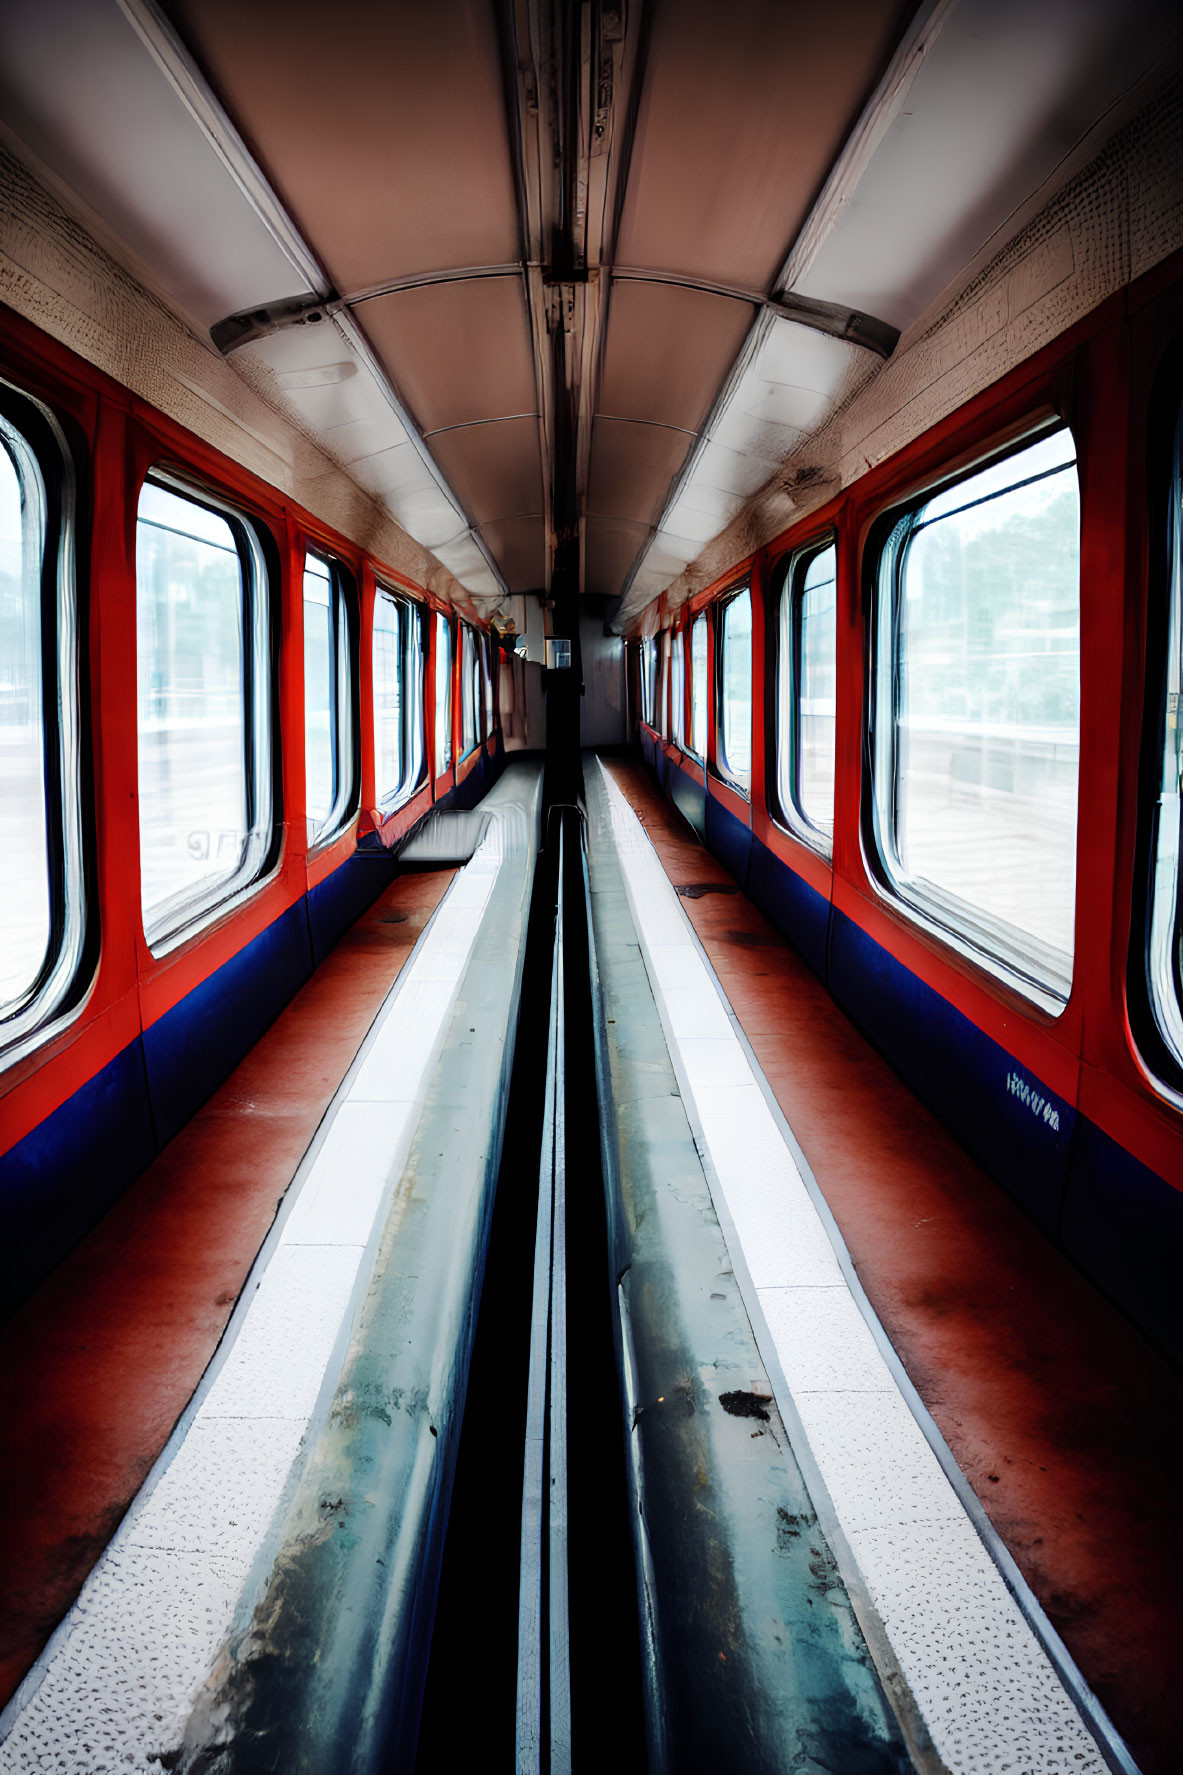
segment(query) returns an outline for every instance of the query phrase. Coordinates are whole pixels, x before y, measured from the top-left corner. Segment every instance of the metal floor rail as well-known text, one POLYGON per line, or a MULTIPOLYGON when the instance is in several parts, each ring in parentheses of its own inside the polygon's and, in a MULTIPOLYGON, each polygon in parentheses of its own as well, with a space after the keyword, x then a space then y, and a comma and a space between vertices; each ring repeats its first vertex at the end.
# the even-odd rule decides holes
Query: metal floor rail
POLYGON ((571 1767, 571 1713, 567 1554, 568 1512, 567 1435, 566 1187, 564 912, 564 809, 558 812, 558 882, 551 984, 544 1120, 537 1209, 522 1512, 516 1755, 517 1775, 567 1775, 571 1767))

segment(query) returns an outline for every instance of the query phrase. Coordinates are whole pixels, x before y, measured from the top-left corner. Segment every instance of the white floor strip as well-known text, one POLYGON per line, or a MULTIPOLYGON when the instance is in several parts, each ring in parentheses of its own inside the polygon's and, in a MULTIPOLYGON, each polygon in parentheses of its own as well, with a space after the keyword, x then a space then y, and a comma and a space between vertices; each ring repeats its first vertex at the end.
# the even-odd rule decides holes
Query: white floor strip
POLYGON ((74 1606, 3 1716, 0 1774, 107 1775, 118 1770, 161 1770, 160 1755, 178 1744, 190 1707, 233 1623, 240 1597, 290 1479, 311 1416, 340 1369, 365 1253, 391 1185, 401 1175, 430 1077, 501 860, 501 828, 494 819, 479 852, 457 876, 375 1020, 288 1192, 282 1215, 249 1277, 230 1329, 186 1415, 74 1606))
POLYGON ((956 1775, 1100 1775, 1108 1766, 1038 1638, 1016 1603, 900 1389, 843 1274, 832 1241, 750 1062, 676 893, 639 821, 602 765, 612 828, 634 920, 669 1043, 723 1200, 721 1219, 734 1227, 756 1298, 748 1307, 771 1372, 781 1371, 847 1542, 941 1758, 956 1775))

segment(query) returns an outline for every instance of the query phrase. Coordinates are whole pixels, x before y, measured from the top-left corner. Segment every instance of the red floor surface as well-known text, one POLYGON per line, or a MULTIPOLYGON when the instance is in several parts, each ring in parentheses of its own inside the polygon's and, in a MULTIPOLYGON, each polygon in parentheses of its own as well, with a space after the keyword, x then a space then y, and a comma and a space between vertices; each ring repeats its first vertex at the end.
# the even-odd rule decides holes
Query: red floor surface
MULTIPOLYGON (((918 1391, 1054 1625, 1147 1775, 1173 1775, 1181 1763, 1177 1667, 1180 1578, 1179 1471, 1183 1381, 1134 1328, 971 1159, 848 1022, 806 965, 741 894, 725 892, 682 901, 844 1236, 863 1285, 918 1391)), ((674 886, 731 882, 641 766, 612 765, 612 775, 643 823, 674 886)))
POLYGON ((377 1010, 455 872, 443 870, 399 878, 349 932, 231 1077, 0 1333, 0 1420, 5 1428, 0 1457, 0 1701, 11 1694, 72 1602, 166 1441, 206 1367, 284 1192, 377 1010))

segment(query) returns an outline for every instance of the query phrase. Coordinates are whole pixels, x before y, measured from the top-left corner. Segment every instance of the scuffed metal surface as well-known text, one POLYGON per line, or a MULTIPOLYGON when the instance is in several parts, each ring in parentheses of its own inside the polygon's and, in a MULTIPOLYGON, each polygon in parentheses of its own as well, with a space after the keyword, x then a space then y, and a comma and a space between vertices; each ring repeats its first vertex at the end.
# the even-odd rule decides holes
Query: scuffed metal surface
POLYGON ((241 1775, 257 1769, 345 1774, 411 1765, 507 1101, 541 794, 540 768, 511 765, 483 807, 495 814, 501 866, 455 1006, 451 1028, 353 1326, 350 1345, 332 1404, 246 1595, 252 1601, 193 1710, 176 1767, 187 1775, 241 1775))
POLYGON ((591 907, 601 1006, 601 1094, 612 1257, 619 1284, 628 1437, 636 1497, 641 1609, 649 1661, 647 1702, 653 1771, 719 1770, 887 1775, 913 1766, 774 1402, 681 1098, 618 869, 601 785, 589 780, 591 907))

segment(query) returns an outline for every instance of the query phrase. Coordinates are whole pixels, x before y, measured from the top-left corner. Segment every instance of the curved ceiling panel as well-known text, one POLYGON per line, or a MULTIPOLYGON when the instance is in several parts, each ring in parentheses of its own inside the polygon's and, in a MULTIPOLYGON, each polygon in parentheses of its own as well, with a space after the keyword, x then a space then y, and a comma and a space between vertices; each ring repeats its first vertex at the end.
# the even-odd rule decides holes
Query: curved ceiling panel
POLYGON ((269 369, 284 397, 293 405, 339 463, 349 465, 397 448, 412 448, 409 435, 381 387, 335 323, 327 327, 295 328, 264 337, 241 348, 243 357, 269 369))
POLYGON ((456 428, 432 437, 432 452, 448 482, 478 526, 497 519, 532 515, 541 534, 543 490, 537 421, 527 417, 456 428))
POLYGON ((512 592, 536 591, 543 588, 545 580, 545 534, 541 516, 513 518, 485 523, 480 528, 481 535, 512 592))
POLYGON ((775 0, 656 0, 633 157, 644 176, 630 179, 615 258, 618 264, 677 272, 752 291, 766 290, 849 129, 851 119, 878 74, 913 7, 876 0, 831 0, 826 6, 798 6, 775 0))
POLYGON ((585 566, 585 585, 589 593, 616 596, 625 582, 631 566, 650 535, 647 525, 593 516, 589 516, 586 523, 585 566))
POLYGON ((332 6, 301 0, 170 0, 169 9, 252 143, 307 237, 314 243, 343 295, 429 272, 514 261, 519 253, 516 199, 501 78, 495 9, 483 0, 433 0, 430 5, 378 4, 373 0, 337 0, 332 6))
POLYGON ((605 349, 597 409, 608 417, 643 420, 693 431, 702 424, 717 390, 738 353, 757 310, 753 304, 674 284, 615 279, 612 285, 605 349))
POLYGON ((360 303, 355 313, 424 434, 481 421, 538 412, 533 359, 521 277, 510 275, 420 286, 360 303))
POLYGON ((499 583, 472 531, 466 529, 461 535, 435 548, 436 556, 457 578, 471 596, 478 600, 496 602, 500 596, 499 583))
POLYGON ((672 480, 681 467, 694 440, 692 434, 660 426, 599 417, 594 422, 587 506, 588 514, 629 520, 651 526, 656 520, 666 500, 672 480))
POLYGON ((362 487, 376 496, 385 498, 393 511, 394 507, 389 497, 429 485, 430 478, 420 450, 413 442, 409 441, 353 460, 349 463, 350 472, 362 487))

